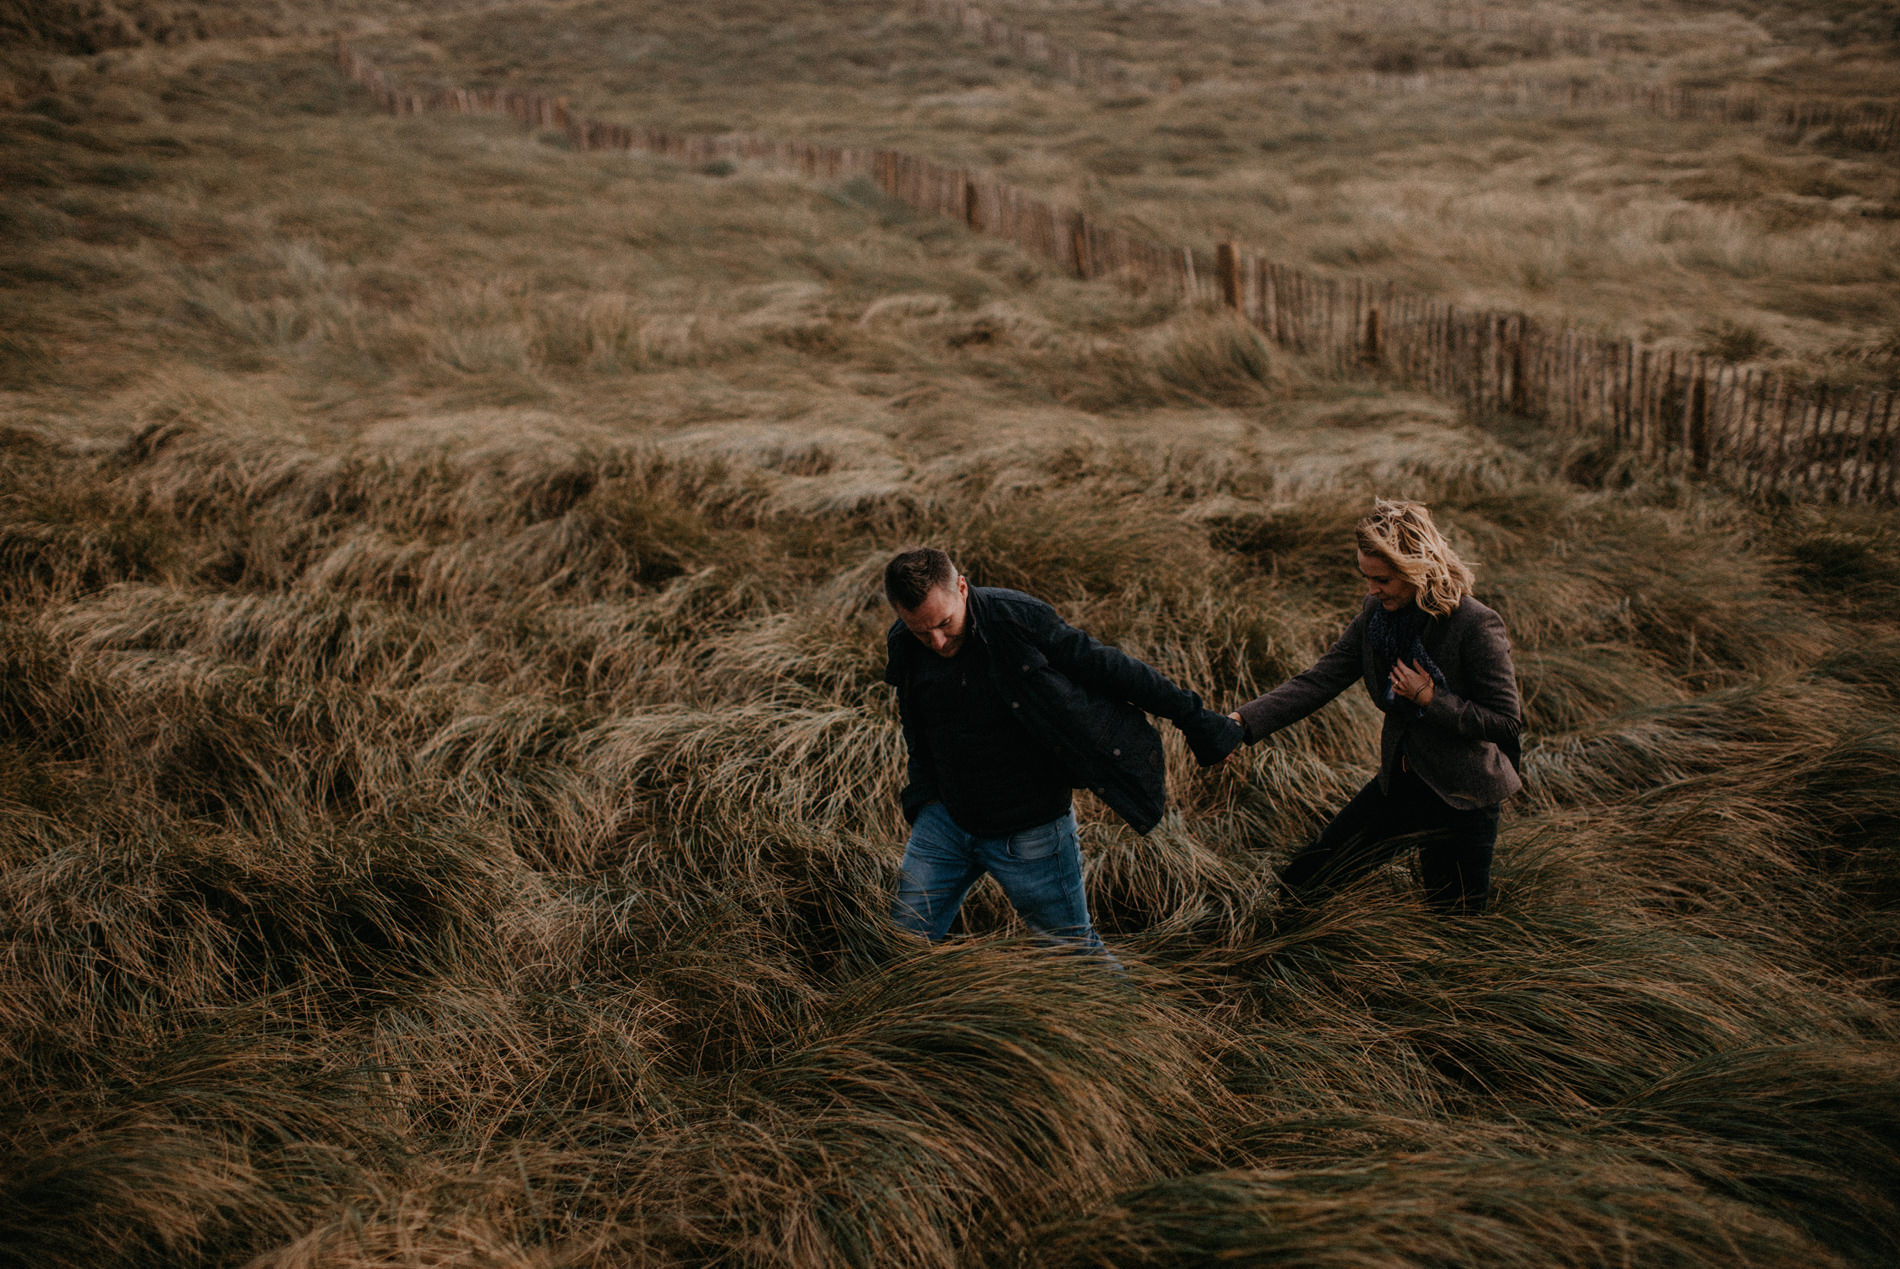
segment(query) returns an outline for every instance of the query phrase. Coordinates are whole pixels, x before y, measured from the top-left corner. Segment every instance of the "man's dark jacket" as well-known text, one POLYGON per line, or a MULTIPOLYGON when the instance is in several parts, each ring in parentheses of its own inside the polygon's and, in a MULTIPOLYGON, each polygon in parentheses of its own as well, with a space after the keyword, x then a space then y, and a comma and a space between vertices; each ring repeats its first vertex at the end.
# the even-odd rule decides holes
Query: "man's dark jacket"
MULTIPOLYGON (((1241 743, 1241 727, 1225 716, 1205 709, 1198 694, 1178 686, 1149 666, 1067 624, 1049 604, 1016 590, 972 586, 969 591, 967 638, 982 642, 995 689, 1035 739, 1048 747, 1074 787, 1089 789, 1141 834, 1157 825, 1165 808, 1165 767, 1161 738, 1145 716, 1151 713, 1175 722, 1203 766, 1218 762, 1241 743)), ((889 631, 886 681, 896 688, 909 759, 907 784, 901 796, 905 815, 912 822, 928 803, 938 800, 923 732, 912 706, 916 667, 934 655, 898 620, 889 631)))

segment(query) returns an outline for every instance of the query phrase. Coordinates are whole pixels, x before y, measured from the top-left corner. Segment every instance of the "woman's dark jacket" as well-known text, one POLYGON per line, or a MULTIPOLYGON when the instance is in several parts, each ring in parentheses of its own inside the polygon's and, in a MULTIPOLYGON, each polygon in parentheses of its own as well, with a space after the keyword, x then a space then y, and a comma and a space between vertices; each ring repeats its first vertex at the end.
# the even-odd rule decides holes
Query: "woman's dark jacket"
POLYGON ((1386 789, 1403 756, 1410 768, 1448 804, 1463 809, 1495 805, 1522 788, 1516 765, 1522 727, 1522 708, 1503 621, 1493 610, 1467 595, 1449 615, 1429 618, 1421 637, 1424 650, 1445 676, 1445 687, 1435 687, 1432 702, 1420 708, 1408 700, 1386 701, 1388 666, 1381 665, 1366 631, 1379 601, 1371 597, 1337 642, 1310 668, 1239 709, 1249 741, 1255 741, 1306 716, 1360 679, 1383 712, 1379 782, 1386 789))
MULTIPOLYGON (((1067 624, 1048 603, 1014 590, 972 586, 968 595, 968 637, 982 641, 994 687, 1036 740, 1047 746, 1074 787, 1088 788, 1140 833, 1154 828, 1165 808, 1165 767, 1161 739, 1145 714, 1168 718, 1181 729, 1197 759, 1205 766, 1218 761, 1239 745, 1242 731, 1232 720, 1204 708, 1199 695, 1177 685, 1151 667, 1067 624)), ((907 783, 901 798, 906 819, 912 821, 936 796, 923 734, 911 704, 915 672, 922 659, 934 656, 899 620, 889 630, 886 681, 895 686, 909 758, 907 783)))

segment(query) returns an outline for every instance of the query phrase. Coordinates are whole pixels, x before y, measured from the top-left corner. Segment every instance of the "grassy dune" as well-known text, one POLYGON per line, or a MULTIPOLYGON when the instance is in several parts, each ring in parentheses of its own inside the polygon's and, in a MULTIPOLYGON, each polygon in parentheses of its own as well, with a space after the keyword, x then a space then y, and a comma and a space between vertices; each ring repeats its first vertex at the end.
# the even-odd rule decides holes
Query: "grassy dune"
POLYGON ((881 0, 786 6, 721 0, 712 23, 699 8, 660 8, 631 23, 615 3, 574 4, 554 23, 528 21, 514 8, 366 42, 374 61, 417 81, 523 84, 566 95, 594 116, 703 132, 741 130, 901 148, 974 167, 1171 242, 1242 241, 1294 266, 1398 281, 1479 307, 1503 308, 1836 380, 1892 384, 1900 362, 1898 184, 1891 157, 1848 149, 1816 134, 1794 145, 1755 124, 1679 123, 1634 110, 1508 104, 1486 95, 1512 77, 1575 82, 1587 88, 1679 84, 1777 99, 1895 103, 1893 6, 1820 15, 1809 6, 1530 8, 1529 18, 1601 36, 1596 55, 1540 48, 1536 36, 1446 26, 1440 5, 1083 4, 990 6, 995 15, 1115 61, 1149 90, 1088 92, 881 0))
MULTIPOLYGON (((0 139, 0 1260, 25 1265, 1113 1264, 1880 1265, 1900 1257, 1900 628, 1900 547, 1887 512, 1743 504, 1502 421, 1299 364, 1216 313, 1049 275, 1039 263, 848 185, 569 152, 498 121, 373 115, 289 10, 257 30, 34 63, 0 139), (1356 697, 1206 773, 1170 734, 1175 813, 1144 839, 1081 798, 1090 897, 1126 980, 1039 952, 986 884, 944 949, 909 946, 882 919, 898 856, 900 740, 882 672, 881 561, 903 542, 944 543, 979 581, 1023 586, 1228 706, 1307 663, 1357 605, 1347 531, 1375 492, 1431 501, 1511 625, 1531 720, 1527 792, 1507 813, 1491 915, 1436 919, 1400 869, 1291 924, 1271 898, 1271 871, 1368 772, 1376 718, 1356 697)), ((986 144, 968 125, 871 110, 938 91, 1006 93, 1012 111, 1189 111, 1198 97, 1105 108, 880 6, 754 11, 756 64, 665 83, 620 9, 624 85, 587 77, 616 54, 605 6, 343 14, 457 79, 495 41, 607 112, 820 135, 825 121, 943 155, 986 144), (883 60, 850 62, 852 23, 883 60)), ((733 40, 731 26, 650 15, 668 39, 733 40)), ((1776 163, 1872 163, 1790 150, 1776 163)))

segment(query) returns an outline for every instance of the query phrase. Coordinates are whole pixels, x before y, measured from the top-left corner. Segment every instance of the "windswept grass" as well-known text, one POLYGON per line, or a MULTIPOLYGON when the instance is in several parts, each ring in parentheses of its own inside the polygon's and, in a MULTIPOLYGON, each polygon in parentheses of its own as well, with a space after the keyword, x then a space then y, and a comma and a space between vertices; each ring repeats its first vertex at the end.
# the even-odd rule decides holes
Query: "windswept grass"
MULTIPOLYGON (((1054 276, 1035 261, 850 185, 566 151, 494 121, 372 116, 335 76, 301 11, 250 6, 256 32, 35 62, 30 106, 0 120, 0 578, 0 1260, 27 1265, 735 1264, 1889 1264, 1900 1217, 1894 994, 1900 960, 1900 649, 1896 541, 1879 512, 1754 506, 1497 425, 1278 353, 1220 314, 1054 276), (992 885, 974 892, 949 947, 914 947, 889 925, 902 745, 883 671, 882 562, 902 544, 943 543, 980 583, 1023 586, 1228 708, 1311 662, 1358 606, 1349 527, 1374 493, 1432 502, 1512 631, 1528 708, 1527 791, 1507 813, 1489 916, 1435 917, 1400 864, 1304 915, 1280 908, 1272 873, 1370 773, 1378 717, 1358 694, 1206 772, 1168 728, 1172 813, 1145 839, 1080 798, 1090 901, 1127 974, 1035 948, 992 885)), ((1328 223, 1278 240, 1430 272, 1418 242, 1333 219, 1321 187, 1369 197, 1343 123, 1329 142, 1275 131, 1297 197, 1230 155, 1258 221, 1154 166, 1260 149, 1209 86, 1145 103, 1095 103, 884 5, 743 9, 427 5, 344 14, 354 31, 451 78, 535 68, 606 116, 903 142, 1126 209, 1150 198, 1164 230, 1328 223), (1086 113, 1139 176, 1069 136, 1086 113)), ((1468 267, 1512 209, 1448 148, 1419 147, 1420 175, 1380 173, 1468 267)), ((1735 217, 1733 261, 1820 304, 1877 279, 1878 221, 1838 235, 1833 282, 1805 272, 1804 236, 1756 243, 1735 217)), ((1219 14, 1126 10, 1106 47, 1171 58, 1219 14)), ((1224 7, 1319 69, 1344 55, 1314 14, 1224 7)), ((1575 205, 1580 237, 1662 233, 1638 199, 1575 205)), ((1506 183, 1632 141, 1627 120, 1571 154, 1488 155, 1506 183)), ((1880 180, 1812 148, 1763 158, 1779 179, 1880 180)), ((1643 26, 1606 11, 1567 15, 1634 39, 1643 26)), ((1715 31, 1729 19, 1681 14, 1670 30, 1715 31)), ((1683 256, 1632 251, 1646 278, 1683 256)), ((1569 230, 1531 215, 1539 252, 1569 230)), ((200 4, 209 36, 237 11, 200 4)), ((1430 58, 1471 43, 1437 31, 1430 58)))

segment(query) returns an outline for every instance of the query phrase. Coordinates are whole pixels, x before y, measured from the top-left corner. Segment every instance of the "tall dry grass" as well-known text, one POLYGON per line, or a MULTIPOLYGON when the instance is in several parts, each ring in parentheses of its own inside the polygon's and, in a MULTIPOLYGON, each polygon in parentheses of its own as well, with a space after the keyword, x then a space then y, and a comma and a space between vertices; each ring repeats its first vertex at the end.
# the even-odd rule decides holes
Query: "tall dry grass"
MULTIPOLYGON (((1900 1224, 1894 1016, 1900 555, 1880 512, 1761 507, 1465 421, 1443 404, 1297 364, 1215 314, 1049 276, 1034 262, 848 186, 565 153, 506 127, 359 112, 318 49, 205 44, 109 64, 3 121, 6 314, 0 496, 0 1258, 25 1265, 1249 1263, 1885 1264, 1900 1224), (949 948, 909 946, 883 918, 898 852, 900 740, 882 673, 881 561, 903 542, 944 542, 980 581, 1024 586, 1226 705, 1306 665, 1356 607, 1348 528, 1374 492, 1431 501, 1513 629, 1531 722, 1526 794, 1506 817, 1493 915, 1450 922, 1426 912, 1401 867, 1295 922, 1276 906, 1271 873, 1369 773, 1377 718, 1355 697, 1205 773, 1170 734, 1173 814, 1145 839, 1082 799, 1090 897, 1126 977, 1035 949, 992 887, 977 891, 949 948)), ((439 10, 438 48, 503 27, 439 10)), ((884 10, 903 56, 957 60, 884 10)), ((788 100, 803 29, 830 16, 783 16, 788 100)), ((583 5, 565 74, 596 54, 583 5)))

